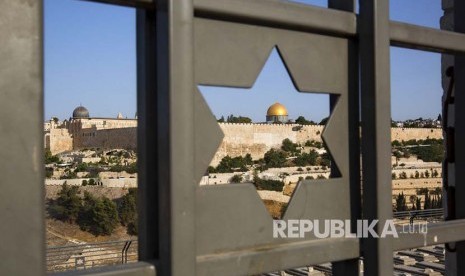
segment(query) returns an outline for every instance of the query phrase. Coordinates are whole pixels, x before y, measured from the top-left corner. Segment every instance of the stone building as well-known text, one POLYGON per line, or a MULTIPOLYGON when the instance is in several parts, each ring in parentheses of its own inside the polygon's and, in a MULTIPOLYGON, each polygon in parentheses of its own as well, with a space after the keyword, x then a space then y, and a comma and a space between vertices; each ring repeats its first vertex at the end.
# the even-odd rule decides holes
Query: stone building
POLYGON ((266 121, 268 124, 277 123, 287 123, 288 121, 288 113, 286 107, 281 104, 277 102, 276 103, 272 105, 268 108, 266 117, 266 121))
POLYGON ((111 118, 91 117, 89 112, 84 106, 80 106, 73 110, 72 116, 69 120, 59 121, 54 118, 44 124, 45 140, 45 148, 51 151, 52 155, 62 152, 87 148, 113 148, 136 149, 137 139, 137 118, 130 119, 124 118, 120 112, 116 118, 111 118))

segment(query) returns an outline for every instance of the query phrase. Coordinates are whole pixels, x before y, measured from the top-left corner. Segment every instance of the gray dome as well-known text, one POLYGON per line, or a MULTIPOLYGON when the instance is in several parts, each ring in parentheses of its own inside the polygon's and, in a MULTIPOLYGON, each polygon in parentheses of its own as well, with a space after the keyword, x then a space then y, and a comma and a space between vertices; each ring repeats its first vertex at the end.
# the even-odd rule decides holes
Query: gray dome
POLYGON ((89 118, 89 112, 85 107, 81 106, 75 108, 73 112, 73 118, 89 118))

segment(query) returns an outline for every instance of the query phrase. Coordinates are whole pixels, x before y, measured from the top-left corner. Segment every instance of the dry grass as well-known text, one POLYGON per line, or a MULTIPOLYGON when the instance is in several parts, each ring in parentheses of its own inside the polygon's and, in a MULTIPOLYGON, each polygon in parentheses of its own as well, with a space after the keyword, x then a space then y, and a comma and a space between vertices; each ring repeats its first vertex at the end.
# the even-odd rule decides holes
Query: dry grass
POLYGON ((126 240, 133 239, 137 239, 137 236, 132 236, 126 233, 126 228, 122 226, 118 226, 112 235, 106 236, 95 236, 88 232, 80 230, 79 226, 76 224, 71 224, 63 222, 58 220, 52 219, 46 219, 46 227, 47 231, 46 235, 47 239, 47 246, 56 246, 67 245, 79 242, 90 243, 112 241, 126 240))

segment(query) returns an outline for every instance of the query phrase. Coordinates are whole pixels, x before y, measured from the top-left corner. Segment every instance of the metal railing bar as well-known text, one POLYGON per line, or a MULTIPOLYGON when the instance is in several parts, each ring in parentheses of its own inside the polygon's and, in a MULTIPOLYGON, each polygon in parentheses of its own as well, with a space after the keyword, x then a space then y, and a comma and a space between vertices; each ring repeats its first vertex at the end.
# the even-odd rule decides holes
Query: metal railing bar
POLYGON ((225 271, 233 271, 238 275, 247 275, 264 273, 323 263, 327 262, 340 261, 350 258, 358 258, 360 253, 359 248, 359 241, 356 239, 333 238, 331 239, 321 239, 278 245, 260 249, 254 248, 230 252, 199 256, 197 258, 196 275, 221 275, 225 271), (242 265, 252 262, 268 263, 265 272, 262 267, 257 266, 253 267, 242 265), (312 254, 312 252, 321 252, 321 254, 312 254), (275 262, 278 258, 281 262, 275 262))
POLYGON ((150 263, 146 262, 137 262, 135 263, 127 264, 123 265, 119 264, 119 265, 110 266, 94 267, 94 268, 78 270, 62 272, 60 275, 129 275, 152 276, 156 276, 156 269, 154 265, 150 263), (114 272, 120 272, 117 274, 114 272))
MULTIPOLYGON (((86 252, 82 252, 82 251, 74 253, 69 253, 63 252, 62 254, 58 254, 52 255, 47 254, 47 258, 46 256, 47 261, 51 261, 55 260, 62 259, 68 256, 70 257, 75 256, 83 256, 87 257, 100 256, 112 255, 117 254, 121 257, 121 251, 122 250, 118 249, 111 252, 107 252, 107 250, 86 252)), ((131 254, 136 254, 136 252, 131 252, 131 254)))
POLYGON ((459 220, 455 220, 435 223, 433 224, 428 224, 427 233, 399 233, 399 238, 393 238, 393 247, 394 251, 423 247, 457 241, 465 240, 465 219, 461 219, 459 220))
POLYGON ((465 34, 458 33, 449 31, 439 30, 422 26, 398 22, 394 21, 390 21, 390 31, 391 45, 422 50, 444 53, 465 53, 465 34))
POLYGON ((244 23, 250 23, 272 27, 299 30, 311 30, 312 32, 333 34, 340 36, 355 36, 356 32, 356 17, 354 13, 318 7, 296 3, 282 1, 258 0, 253 1, 245 0, 228 1, 226 0, 194 0, 195 16, 215 19, 233 21, 244 23))
MULTIPOLYGON (((90 243, 74 245, 56 246, 48 247, 47 250, 59 249, 64 248, 75 248, 78 246, 86 247, 91 246, 100 246, 112 244, 123 245, 129 240, 124 240, 122 241, 112 241, 108 242, 90 243)), ((137 240, 130 240, 131 241, 134 243, 132 244, 137 244, 138 241, 137 240)))

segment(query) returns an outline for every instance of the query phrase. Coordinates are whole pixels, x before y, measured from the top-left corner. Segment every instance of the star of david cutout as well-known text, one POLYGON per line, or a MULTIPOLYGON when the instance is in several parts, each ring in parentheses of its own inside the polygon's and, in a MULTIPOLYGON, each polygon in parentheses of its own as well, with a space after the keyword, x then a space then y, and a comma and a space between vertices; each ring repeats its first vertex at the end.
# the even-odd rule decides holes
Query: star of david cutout
MULTIPOLYGON (((273 63, 275 67, 272 69, 276 69, 276 63, 279 62, 280 66, 284 67, 287 74, 287 80, 282 81, 288 86, 283 90, 284 97, 281 97, 282 101, 286 102, 286 97, 293 96, 289 93, 297 93, 300 97, 297 101, 307 102, 311 101, 313 97, 309 97, 309 93, 316 93, 313 91, 298 90, 296 82, 289 73, 289 69, 283 59, 279 51, 276 46, 270 53, 259 74, 250 89, 225 88, 235 97, 244 97, 257 92, 256 86, 260 86, 263 87, 263 82, 261 80, 265 70, 269 72, 271 67, 270 63, 273 63)), ((289 185, 287 187, 290 198, 286 196, 280 196, 277 194, 282 192, 275 191, 259 192, 260 196, 273 218, 281 218, 286 207, 290 199, 294 193, 293 186, 289 185), (276 193, 270 196, 269 193, 276 193), (281 200, 276 200, 277 197, 281 200)), ((206 97, 215 93, 215 89, 220 89, 215 86, 206 87, 204 86, 199 86, 200 89, 206 97)), ((340 176, 340 172, 335 162, 332 162, 331 167, 332 173, 331 171, 332 177, 336 177, 340 176)), ((260 103, 251 101, 253 106, 261 110, 266 110, 265 107, 269 102, 260 103), (261 108, 258 107, 261 103, 261 108)), ((324 144, 326 144, 325 133, 325 127, 321 133, 321 138, 324 144)), ((208 182, 213 182, 207 184, 214 184, 215 179, 210 180, 210 176, 208 175, 203 178, 208 178, 208 182)), ((297 186, 303 181, 307 183, 314 180, 298 180, 297 186)), ((321 94, 330 95, 330 92, 315 92, 321 94)), ((330 155, 330 145, 327 145, 326 149, 330 155)), ((298 131, 299 125, 294 125, 295 131, 298 131)), ((328 117, 330 122, 331 119, 331 113, 328 117)), ((221 96, 225 97, 225 93, 221 93, 221 96)), ((320 95, 319 101, 325 103, 323 102, 320 95)), ((329 109, 329 103, 327 100, 326 103, 329 109)), ((231 112, 231 114, 238 114, 235 112, 231 112)), ((323 178, 319 181, 324 181, 323 178)), ((283 177, 284 173, 280 175, 283 177)))

